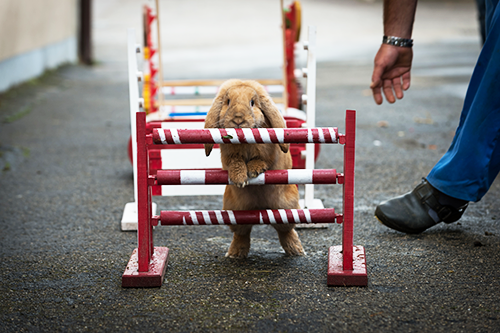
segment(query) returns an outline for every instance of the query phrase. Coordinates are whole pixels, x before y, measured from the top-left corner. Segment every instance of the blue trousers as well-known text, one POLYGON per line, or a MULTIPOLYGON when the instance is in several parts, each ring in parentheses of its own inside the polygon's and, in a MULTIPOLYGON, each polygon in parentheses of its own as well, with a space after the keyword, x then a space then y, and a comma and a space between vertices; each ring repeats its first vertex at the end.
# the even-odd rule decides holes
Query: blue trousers
POLYGON ((452 197, 468 201, 479 201, 487 192, 500 170, 500 9, 499 0, 486 0, 486 18, 485 23, 486 39, 471 78, 465 99, 459 125, 453 140, 449 149, 429 173, 427 179, 431 185, 440 191, 452 197))

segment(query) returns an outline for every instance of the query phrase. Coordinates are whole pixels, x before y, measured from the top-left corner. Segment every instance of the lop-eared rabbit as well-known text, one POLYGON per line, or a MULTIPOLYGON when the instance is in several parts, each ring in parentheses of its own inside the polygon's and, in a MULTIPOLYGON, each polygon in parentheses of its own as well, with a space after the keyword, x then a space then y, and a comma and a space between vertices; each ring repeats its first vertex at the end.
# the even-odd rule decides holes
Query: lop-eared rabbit
MULTIPOLYGON (((247 186, 249 180, 268 170, 292 169, 292 159, 289 150, 289 144, 220 144, 222 167, 228 171, 229 179, 235 184, 226 186, 223 201, 223 210, 299 209, 299 193, 296 185, 263 185, 247 186)), ((255 81, 245 81, 233 79, 227 81, 222 84, 214 100, 205 120, 205 128, 286 128, 286 122, 262 85, 255 81)), ((234 235, 226 257, 237 258, 247 258, 250 247, 250 236, 253 225, 231 225, 230 227, 234 235)), ((278 234, 280 243, 287 255, 304 255, 304 251, 294 224, 273 224, 278 234)), ((214 144, 205 144, 206 157, 210 155, 214 144)))

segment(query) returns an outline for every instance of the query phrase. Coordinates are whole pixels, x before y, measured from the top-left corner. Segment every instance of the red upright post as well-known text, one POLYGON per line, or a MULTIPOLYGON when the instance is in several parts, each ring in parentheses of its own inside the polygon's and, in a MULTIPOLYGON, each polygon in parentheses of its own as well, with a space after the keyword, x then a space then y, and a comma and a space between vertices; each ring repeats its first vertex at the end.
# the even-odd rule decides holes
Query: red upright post
POLYGON ((148 186, 148 169, 147 165, 148 155, 146 143, 146 117, 145 112, 138 112, 136 116, 137 140, 137 170, 138 192, 138 232, 138 248, 139 272, 147 272, 152 253, 151 248, 151 226, 149 222, 150 216, 150 211, 148 202, 150 189, 148 186))
POLYGON ((343 195, 343 225, 342 246, 332 246, 329 250, 329 260, 327 284, 337 286, 366 286, 368 282, 366 269, 365 252, 363 246, 353 246, 354 199, 355 154, 356 113, 354 110, 347 110, 345 122, 345 134, 339 138, 340 143, 344 145, 344 172, 343 195))
POLYGON ((355 136, 356 126, 355 111, 351 110, 346 110, 345 129, 344 158, 344 173, 343 196, 343 241, 342 239, 343 267, 344 270, 353 270, 353 244, 354 194, 355 158, 355 136))
POLYGON ((146 140, 146 116, 145 112, 138 112, 136 116, 137 140, 137 182, 138 194, 137 198, 138 226, 138 248, 134 250, 126 269, 122 277, 122 287, 161 287, 165 273, 168 260, 168 248, 164 247, 154 247, 153 242, 153 236, 151 219, 152 215, 152 208, 151 187, 148 182, 149 171, 148 152, 148 148, 146 140))

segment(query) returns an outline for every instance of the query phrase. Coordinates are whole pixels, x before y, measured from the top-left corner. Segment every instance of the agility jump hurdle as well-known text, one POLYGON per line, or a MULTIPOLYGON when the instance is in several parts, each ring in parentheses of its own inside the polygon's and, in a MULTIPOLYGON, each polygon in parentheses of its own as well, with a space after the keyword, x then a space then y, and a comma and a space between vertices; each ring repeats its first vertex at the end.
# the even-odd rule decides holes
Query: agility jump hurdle
POLYGON ((366 286, 367 282, 365 252, 363 246, 353 246, 354 175, 355 153, 355 111, 347 110, 345 122, 345 134, 339 134, 337 128, 279 129, 215 129, 191 130, 154 128, 151 134, 146 134, 146 113, 141 111, 136 114, 137 160, 138 247, 133 253, 122 278, 122 287, 160 287, 163 281, 168 260, 169 249, 165 247, 154 247, 153 242, 153 227, 160 225, 194 225, 304 223, 338 223, 343 224, 342 245, 330 247, 329 254, 327 284, 339 286, 366 286), (268 171, 251 181, 257 186, 268 184, 341 184, 343 188, 343 206, 341 214, 336 213, 334 209, 309 209, 237 211, 161 211, 160 216, 152 214, 152 194, 151 187, 160 184, 205 184, 209 183, 230 184, 226 171, 218 170, 158 170, 155 176, 150 173, 149 156, 148 150, 160 145, 194 144, 214 143, 222 144, 263 143, 311 143, 340 144, 344 145, 344 160, 343 173, 337 173, 336 169, 318 170, 278 170, 268 171))
MULTIPOLYGON (((141 108, 147 112, 147 132, 151 133, 154 128, 203 128, 205 112, 201 110, 208 111, 209 106, 196 106, 196 110, 190 110, 186 105, 200 100, 155 100, 153 92, 161 97, 169 91, 175 95, 180 95, 196 93, 215 94, 224 80, 164 81, 160 78, 154 91, 150 84, 153 80, 151 75, 160 72, 154 66, 151 59, 152 54, 159 54, 151 44, 151 26, 147 30, 147 44, 142 48, 148 65, 145 74, 138 71, 136 54, 141 52, 141 46, 136 46, 134 32, 130 29, 128 39, 129 91, 130 98, 131 138, 129 146, 129 155, 132 161, 136 151, 135 128, 135 115, 141 108), (138 76, 143 81, 142 98, 138 95, 139 88, 137 80, 138 76), (157 110, 153 107, 159 103, 161 107, 157 110), (165 104, 172 103, 169 110, 165 104)), ((202 153, 204 148, 202 144, 183 145, 182 149, 169 149, 171 145, 150 150, 150 173, 155 174, 157 169, 186 169, 194 167, 208 169, 221 169, 221 162, 217 145, 208 159, 202 153)), ((282 110, 288 128, 315 128, 316 70, 316 27, 310 26, 308 30, 308 40, 304 42, 304 47, 307 51, 307 67, 299 71, 307 80, 307 92, 299 98, 307 107, 307 112, 290 107, 282 110)), ((223 195, 225 187, 218 185, 208 186, 153 186, 153 196, 206 195, 223 195)), ((313 169, 320 147, 314 144, 290 144, 290 150, 292 157, 293 168, 313 169)), ((121 222, 121 230, 137 230, 137 183, 134 179, 134 201, 125 205, 121 222)), ((314 197, 314 183, 304 184, 304 197, 299 201, 302 208, 315 209, 324 208, 322 201, 314 197)), ((268 91, 276 93, 286 90, 282 80, 258 80, 268 91)), ((293 52, 291 54, 288 46, 286 67, 288 73, 294 73, 293 52)), ((287 75, 288 88, 298 93, 295 78, 287 75)), ((296 27, 291 30, 287 28, 287 41, 296 39, 296 27)), ((151 10, 146 10, 145 21, 149 27, 153 19, 151 10)), ((320 224, 302 224, 299 228, 326 227, 320 224)), ((274 97, 274 103, 284 102, 285 97, 279 98, 274 97)), ((289 105, 296 106, 292 99, 292 95, 288 94, 289 105)), ((134 178, 136 178, 136 167, 133 161, 134 178)), ((156 204, 153 202, 153 212, 156 212, 156 204)), ((296 15, 293 8, 288 14, 296 15)), ((209 103, 203 99, 202 103, 209 103)))
MULTIPOLYGON (((165 100, 163 94, 178 95, 195 95, 203 91, 209 94, 216 94, 211 90, 216 89, 226 80, 174 80, 164 81, 161 58, 159 5, 159 1, 155 0, 156 10, 153 14, 153 9, 145 4, 143 8, 143 41, 144 59, 147 65, 142 92, 144 103, 143 107, 148 115, 159 112, 158 117, 166 119, 174 117, 204 116, 206 112, 206 107, 211 105, 212 99, 181 99, 165 100), (156 21, 157 45, 153 45, 153 21, 156 21), (191 112, 180 112, 176 109, 180 107, 195 107, 191 112), (156 54, 159 61, 155 64, 152 57, 156 54)), ((274 93, 281 93, 282 97, 272 99, 278 104, 284 104, 285 114, 289 107, 299 109, 301 101, 298 84, 295 78, 295 43, 299 41, 301 26, 301 5, 299 1, 294 1, 286 10, 283 4, 283 0, 280 0, 283 40, 282 44, 283 50, 283 79, 256 79, 262 85, 271 87, 274 93)))

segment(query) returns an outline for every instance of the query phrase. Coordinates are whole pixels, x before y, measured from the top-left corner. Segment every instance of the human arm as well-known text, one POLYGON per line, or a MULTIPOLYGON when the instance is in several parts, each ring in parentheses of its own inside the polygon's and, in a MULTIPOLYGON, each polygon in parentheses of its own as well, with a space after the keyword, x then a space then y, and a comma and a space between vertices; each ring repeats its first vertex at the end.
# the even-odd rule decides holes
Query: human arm
MULTIPOLYGON (((407 90, 410 85, 410 74, 413 52, 411 47, 404 47, 382 44, 375 58, 371 87, 375 102, 381 105, 383 101, 382 90, 389 103, 393 103, 398 99, 403 98, 403 90, 407 90)), ((410 39, 412 34, 413 25, 417 3, 417 0, 384 0, 384 36, 393 36, 410 39)))

